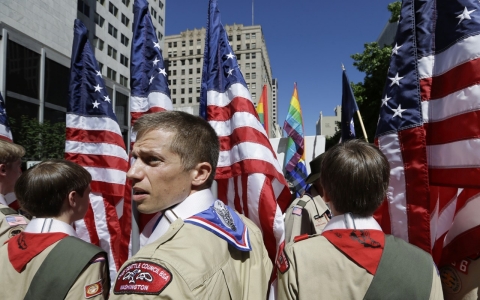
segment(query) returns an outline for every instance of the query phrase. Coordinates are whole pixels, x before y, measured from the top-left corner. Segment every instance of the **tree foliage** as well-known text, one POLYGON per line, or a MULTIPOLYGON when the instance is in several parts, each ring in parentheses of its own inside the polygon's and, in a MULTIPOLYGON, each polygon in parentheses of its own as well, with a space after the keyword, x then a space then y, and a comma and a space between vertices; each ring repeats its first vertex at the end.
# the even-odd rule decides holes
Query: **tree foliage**
POLYGON ((398 22, 400 16, 401 8, 401 2, 399 1, 391 3, 388 5, 388 9, 391 13, 391 17, 389 20, 390 23, 398 22))
POLYGON ((39 123, 37 119, 24 116, 22 116, 18 119, 10 117, 9 120, 11 124, 14 142, 21 145, 25 148, 26 152, 24 160, 43 160, 57 158, 59 159, 64 158, 65 140, 65 123, 61 122, 52 124, 47 119, 43 124, 39 123))

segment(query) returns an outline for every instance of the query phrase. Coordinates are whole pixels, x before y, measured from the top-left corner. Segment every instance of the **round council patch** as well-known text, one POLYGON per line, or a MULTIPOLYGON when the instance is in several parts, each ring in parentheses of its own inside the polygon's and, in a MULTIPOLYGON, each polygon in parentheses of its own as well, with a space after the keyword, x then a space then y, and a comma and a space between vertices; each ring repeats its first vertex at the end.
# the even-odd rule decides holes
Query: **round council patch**
POLYGON ((449 266, 445 267, 444 267, 440 270, 440 274, 443 288, 445 292, 457 294, 460 291, 462 286, 460 278, 457 273, 455 269, 449 266))
POLYGON ((114 294, 160 294, 161 291, 167 287, 172 280, 172 275, 170 271, 158 264, 147 261, 136 261, 130 263, 122 270, 119 273, 116 280, 114 290, 114 294))

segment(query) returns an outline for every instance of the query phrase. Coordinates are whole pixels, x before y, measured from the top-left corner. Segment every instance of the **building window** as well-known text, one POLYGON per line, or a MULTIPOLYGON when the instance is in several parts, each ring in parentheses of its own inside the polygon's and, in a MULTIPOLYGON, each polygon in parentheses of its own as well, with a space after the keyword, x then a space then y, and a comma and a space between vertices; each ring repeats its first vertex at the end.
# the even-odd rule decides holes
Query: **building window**
POLYGON ((185 75, 185 69, 182 69, 181 71, 181 75, 185 75))
POLYGON ((197 68, 196 71, 197 74, 200 74, 201 73, 201 69, 199 68, 197 68))
POLYGON ((189 103, 192 103, 192 99, 193 101, 192 97, 189 97, 188 100, 189 103))
POLYGON ((193 69, 189 69, 189 75, 192 75, 193 73, 193 69))
POLYGON ((251 33, 251 37, 252 39, 256 39, 256 33, 251 33))
POLYGON ((193 59, 188 59, 189 63, 189 65, 193 65, 193 59))
MULTIPOLYGON (((181 88, 181 94, 185 94, 185 88, 181 88)), ((183 103, 183 102, 182 101, 182 103, 183 103)))
POLYGON ((173 42, 173 47, 177 47, 177 42, 173 42))
POLYGON ((256 94, 254 91, 252 94, 251 92, 252 100, 256 100, 256 94))
POLYGON ((199 84, 200 82, 200 77, 197 77, 196 79, 196 83, 199 84))
POLYGON ((129 21, 130 21, 122 12, 121 18, 121 22, 127 27, 129 26, 129 21))
POLYGON ((197 45, 201 45, 201 39, 197 39, 197 45))
POLYGON ((151 15, 153 19, 156 19, 157 17, 157 12, 153 9, 155 8, 151 7, 151 15))
POLYGON ((105 0, 97 0, 97 2, 101 4, 103 7, 105 0))
POLYGON ((181 52, 183 57, 184 56, 186 55, 186 51, 184 50, 181 52))
POLYGON ((189 55, 193 55, 193 50, 189 50, 189 55))
POLYGON ((158 20, 160 25, 163 26, 163 19, 160 15, 158 18, 158 20))
POLYGON ((256 53, 251 53, 251 57, 252 59, 256 59, 256 53))
POLYGON ((116 17, 118 13, 118 9, 114 4, 113 6, 112 2, 109 2, 109 12, 112 14, 116 17))
POLYGON ((241 41, 241 35, 237 35, 237 41, 241 41))
POLYGON ((252 83, 251 85, 251 89, 256 89, 256 83, 252 83))
POLYGON ((104 41, 99 38, 95 36, 93 40, 94 44, 94 46, 98 49, 102 51, 104 47, 104 41))
POLYGON ((247 50, 250 49, 250 44, 248 43, 247 42, 246 47, 247 50))
POLYGON ((176 79, 173 79, 173 85, 176 85, 176 81, 177 83, 176 79))
POLYGON ((102 74, 103 72, 103 65, 104 67, 103 63, 102 63, 98 61, 97 61, 99 66, 99 70, 102 74))
POLYGON ((189 40, 189 46, 193 46, 193 40, 189 40))
POLYGON ((109 44, 108 49, 108 55, 114 59, 116 59, 117 55, 117 50, 112 47, 109 44))
POLYGON ((251 66, 252 64, 252 69, 256 69, 256 64, 257 63, 253 62, 252 62, 251 66))
POLYGON ((201 58, 196 58, 196 62, 199 63, 201 63, 201 58))
POLYGON ((159 1, 159 5, 160 9, 163 9, 164 5, 164 3, 160 0, 159 1))
POLYGON ((94 17, 94 21, 98 26, 103 27, 105 19, 96 13, 95 13, 94 17))
POLYGON ((256 79, 256 73, 252 73, 252 79, 256 79))
POLYGON ((176 76, 177 75, 177 71, 175 70, 173 70, 173 76, 176 76))
POLYGON ((78 11, 79 11, 85 15, 85 16, 90 17, 90 9, 89 5, 86 4, 85 1, 81 0, 78 0, 77 5, 77 7, 78 11))
POLYGON ((128 47, 129 43, 129 40, 125 35, 121 34, 121 43, 126 46, 128 47))
POLYGON ((201 54, 201 49, 197 49, 197 54, 201 54))
POLYGON ((168 47, 171 48, 172 47, 172 43, 170 42, 168 42, 168 47))
POLYGON ((250 39, 250 34, 248 33, 246 33, 246 39, 250 39))
POLYGON ((159 31, 158 32, 158 39, 160 42, 163 38, 163 34, 159 31))
POLYGON ((172 89, 172 94, 176 95, 176 89, 172 89))
POLYGON ((192 84, 193 82, 193 78, 189 78, 188 81, 189 84, 192 84))
POLYGON ((181 104, 184 104, 185 102, 185 98, 181 98, 181 104))
POLYGON ((246 63, 246 68, 247 70, 250 69, 250 63, 246 63))
POLYGON ((126 87, 128 87, 128 78, 122 75, 120 75, 120 84, 126 87))
POLYGON ((200 97, 197 97, 196 100, 198 104, 200 101, 200 97))
POLYGON ((246 53, 246 59, 250 59, 250 53, 246 53))
POLYGON ((114 26, 109 23, 108 29, 108 33, 112 36, 116 38, 117 38, 117 35, 118 31, 114 26))
POLYGON ((186 45, 186 41, 182 41, 182 47, 185 47, 186 45))
POLYGON ((127 67, 129 67, 129 58, 125 56, 122 53, 120 56, 120 60, 121 64, 127 67))
POLYGON ((130 0, 122 0, 122 2, 127 8, 129 6, 130 0))
POLYGON ((177 51, 173 51, 173 57, 177 57, 177 51))
POLYGON ((111 68, 107 67, 107 77, 113 80, 114 81, 116 81, 116 71, 112 70, 111 68))
POLYGON ((189 88, 189 94, 192 94, 193 90, 192 88, 189 88))
POLYGON ((181 65, 185 65, 185 60, 183 58, 181 61, 181 65))
POLYGON ((246 73, 245 75, 245 79, 250 79, 250 73, 246 73))
POLYGON ((200 87, 196 87, 196 92, 199 93, 200 93, 200 89, 202 89, 200 87))
POLYGON ((177 66, 177 61, 175 59, 173 62, 173 66, 177 66))
POLYGON ((181 80, 181 84, 184 85, 185 84, 185 80, 183 77, 181 80))
POLYGON ((256 43, 252 43, 251 46, 252 49, 255 49, 256 47, 256 43))
POLYGON ((241 49, 241 45, 237 45, 237 50, 240 50, 241 49))
POLYGON ((176 98, 173 98, 172 100, 173 104, 176 104, 176 98))
POLYGON ((250 89, 250 83, 247 83, 247 89, 251 90, 250 89))
POLYGON ((229 34, 228 39, 230 42, 233 40, 233 37, 230 35, 229 34))

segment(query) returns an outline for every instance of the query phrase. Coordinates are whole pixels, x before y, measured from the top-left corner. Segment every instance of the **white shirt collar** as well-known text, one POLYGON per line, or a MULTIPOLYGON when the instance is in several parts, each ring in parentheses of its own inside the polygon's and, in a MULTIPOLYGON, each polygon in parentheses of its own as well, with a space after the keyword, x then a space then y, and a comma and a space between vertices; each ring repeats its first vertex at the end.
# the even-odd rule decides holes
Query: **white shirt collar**
MULTIPOLYGON (((165 234, 171 224, 178 218, 183 220, 201 212, 207 209, 214 203, 215 199, 210 189, 203 189, 205 190, 198 191, 194 193, 189 196, 183 201, 171 209, 166 210, 158 225, 156 227, 146 241, 140 243, 140 248, 153 242, 165 234)), ((162 214, 157 214, 154 223, 162 214)))
POLYGON ((6 206, 8 206, 8 205, 5 199, 3 194, 0 194, 0 204, 2 204, 6 206))
POLYGON ((327 224, 323 230, 323 232, 326 231, 337 229, 371 229, 383 231, 380 226, 372 216, 368 217, 362 217, 351 215, 349 215, 353 217, 353 220, 349 218, 347 213, 342 215, 334 216, 327 224), (353 221, 353 224, 347 225, 346 222, 351 223, 353 221), (353 226, 354 223, 354 228, 353 226))
POLYGON ((24 231, 31 233, 41 233, 58 232, 65 233, 71 236, 77 237, 76 233, 72 226, 62 221, 50 218, 34 218, 29 222, 24 231))

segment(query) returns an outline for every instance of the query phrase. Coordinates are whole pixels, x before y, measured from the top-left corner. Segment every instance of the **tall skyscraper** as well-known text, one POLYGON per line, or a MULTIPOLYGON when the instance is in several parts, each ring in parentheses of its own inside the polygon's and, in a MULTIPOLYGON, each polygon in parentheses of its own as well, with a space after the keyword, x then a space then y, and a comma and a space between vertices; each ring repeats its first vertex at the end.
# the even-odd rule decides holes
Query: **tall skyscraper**
MULTIPOLYGON (((90 41, 95 48, 95 55, 99 63, 100 71, 104 77, 110 97, 114 103, 115 111, 127 145, 129 84, 130 74, 129 70, 133 19, 133 0, 72 0, 28 1, 4 0, 0 3, 0 92, 4 95, 8 117, 18 121, 22 115, 42 121, 47 120, 53 123, 65 122, 71 49, 73 40, 73 25, 76 18, 81 19, 88 29, 90 41)), ((162 47, 165 30, 165 0, 150 0, 150 13, 162 47)))
MULTIPOLYGON (((201 76, 202 78, 203 57, 205 41, 205 28, 186 30, 177 35, 165 36, 164 58, 167 66, 169 82, 174 109, 188 112, 192 114, 198 115, 199 111, 201 76)), ((252 100, 256 106, 261 97, 263 85, 267 84, 269 123, 269 137, 278 137, 274 125, 278 121, 276 104, 278 84, 277 80, 273 79, 265 39, 260 25, 246 26, 240 24, 224 25, 231 45, 251 94, 252 100)))

